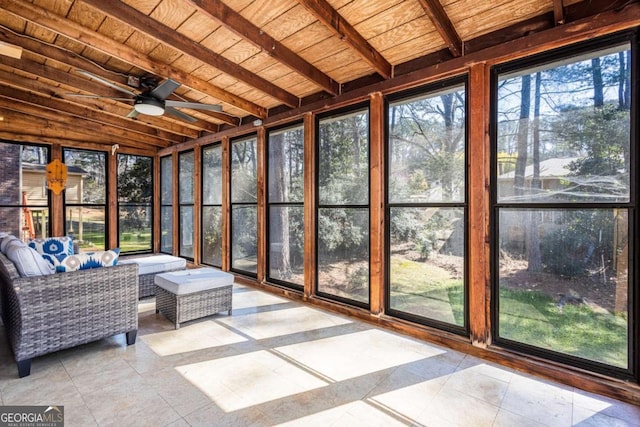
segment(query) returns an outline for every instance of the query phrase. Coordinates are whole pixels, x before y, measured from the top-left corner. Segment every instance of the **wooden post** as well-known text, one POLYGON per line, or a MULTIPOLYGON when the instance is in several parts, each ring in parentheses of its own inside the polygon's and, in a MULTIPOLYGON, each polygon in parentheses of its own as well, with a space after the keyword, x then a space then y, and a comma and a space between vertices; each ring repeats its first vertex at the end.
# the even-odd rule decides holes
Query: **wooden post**
POLYGON ((193 199, 193 210, 194 208, 193 217, 193 261, 195 265, 200 265, 201 249, 201 220, 202 192, 201 177, 202 163, 201 146, 197 143, 194 147, 194 164, 193 168, 194 172, 193 199))
POLYGON ((372 314, 377 315, 384 312, 384 260, 384 219, 385 215, 384 208, 384 169, 385 109, 384 98, 380 92, 371 93, 370 104, 370 206, 370 310, 372 314))
POLYGON ((105 216, 105 220, 107 223, 108 229, 105 241, 105 250, 117 247, 118 245, 118 220, 119 216, 118 207, 118 193, 117 189, 118 163, 117 159, 118 155, 116 150, 106 151, 108 167, 108 176, 107 180, 108 184, 107 193, 107 211, 105 216))
POLYGON ((304 296, 309 297, 315 294, 316 290, 316 252, 315 247, 316 243, 315 232, 316 214, 315 209, 316 205, 315 150, 315 116, 311 113, 304 114, 304 296))
MULTIPOLYGON (((64 192, 60 192, 57 196, 51 190, 51 210, 50 215, 51 219, 50 223, 52 236, 65 236, 66 234, 64 219, 64 201, 63 203, 64 192)), ((51 160, 57 159, 63 162, 62 155, 62 148, 60 144, 53 144, 51 147, 51 160)))
POLYGON ((152 216, 153 220, 152 229, 152 251, 156 253, 160 252, 161 244, 161 234, 162 236, 161 227, 161 192, 160 157, 156 155, 153 158, 153 179, 152 208, 153 212, 152 216))
POLYGON ((231 200, 230 193, 230 174, 231 164, 230 141, 230 137, 223 137, 221 141, 222 157, 222 237, 221 266, 224 271, 230 271, 230 204, 231 200))
POLYGON ((257 226, 257 277, 256 279, 258 283, 263 283, 266 277, 266 245, 268 240, 266 237, 266 191, 265 187, 266 181, 266 143, 266 132, 264 127, 259 127, 257 135, 257 226))
POLYGON ((172 154, 172 231, 172 255, 179 255, 179 204, 179 166, 178 153, 174 150, 172 154))
POLYGON ((489 115, 490 91, 489 66, 484 63, 478 63, 471 66, 469 74, 469 83, 468 130, 469 140, 468 145, 469 203, 468 207, 469 245, 468 275, 469 293, 470 338, 473 345, 480 347, 486 347, 490 342, 490 277, 488 233, 489 205, 489 115))

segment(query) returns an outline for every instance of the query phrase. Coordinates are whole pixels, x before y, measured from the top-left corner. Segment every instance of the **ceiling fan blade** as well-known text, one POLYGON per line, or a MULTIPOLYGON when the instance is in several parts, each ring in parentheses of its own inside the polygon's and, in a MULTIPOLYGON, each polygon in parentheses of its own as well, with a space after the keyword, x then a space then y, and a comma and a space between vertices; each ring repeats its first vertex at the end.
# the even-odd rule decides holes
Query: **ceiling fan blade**
POLYGON ((102 99, 108 99, 112 100, 130 102, 135 100, 131 98, 121 98, 111 97, 96 95, 87 95, 83 94, 67 93, 66 96, 83 98, 102 99))
POLYGON ((139 112, 137 110, 133 109, 128 113, 126 117, 129 118, 134 118, 138 116, 139 114, 139 112))
POLYGON ((179 107, 204 110, 220 112, 222 111, 222 106, 218 104, 208 104, 192 102, 177 101, 169 100, 165 100, 165 106, 175 107, 179 107))
POLYGON ((174 108, 169 106, 165 108, 165 113, 181 119, 185 121, 190 122, 192 123, 198 121, 195 118, 174 108))
POLYGON ((171 79, 167 79, 151 91, 150 95, 159 100, 164 100, 179 87, 181 86, 181 84, 171 79))
POLYGON ((105 85, 113 88, 121 92, 126 93, 133 96, 137 96, 137 93, 131 90, 126 89, 119 86, 101 77, 87 71, 81 70, 77 70, 78 73, 83 75, 89 78, 97 81, 105 85))

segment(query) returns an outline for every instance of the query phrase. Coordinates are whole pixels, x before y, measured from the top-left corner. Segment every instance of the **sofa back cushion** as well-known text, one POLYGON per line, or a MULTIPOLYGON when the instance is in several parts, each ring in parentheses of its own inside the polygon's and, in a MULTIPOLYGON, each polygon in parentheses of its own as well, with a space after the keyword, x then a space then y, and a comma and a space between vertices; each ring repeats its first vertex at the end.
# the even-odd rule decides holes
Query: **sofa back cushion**
POLYGON ((6 250, 9 243, 16 240, 21 241, 16 236, 9 234, 10 235, 5 235, 0 241, 0 252, 6 254, 6 250))
POLYGON ((27 244, 34 249, 50 264, 53 269, 56 269, 57 267, 66 257, 74 254, 74 243, 72 238, 67 236, 60 237, 54 237, 33 239, 27 244))
POLYGON ((25 277, 46 275, 55 273, 55 271, 39 253, 32 248, 21 242, 22 244, 13 243, 7 246, 6 253, 7 258, 12 261, 21 277, 25 277))
POLYGON ((56 266, 56 272, 67 272, 95 268, 107 267, 117 265, 119 254, 119 248, 105 251, 85 252, 68 256, 61 261, 59 265, 56 266))

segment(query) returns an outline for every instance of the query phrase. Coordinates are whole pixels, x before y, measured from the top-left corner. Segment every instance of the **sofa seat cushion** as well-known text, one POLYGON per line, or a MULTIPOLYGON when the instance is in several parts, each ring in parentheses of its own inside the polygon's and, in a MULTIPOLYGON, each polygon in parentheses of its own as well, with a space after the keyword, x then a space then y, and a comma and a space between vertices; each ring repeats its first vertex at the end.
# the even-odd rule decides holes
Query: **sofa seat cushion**
POLYGON ((67 236, 63 236, 61 237, 51 237, 42 239, 42 238, 33 239, 27 244, 33 248, 55 269, 66 257, 74 254, 73 239, 67 236))
POLYGON ((21 277, 26 277, 46 275, 55 273, 55 271, 36 250, 21 242, 22 245, 13 243, 7 246, 6 257, 13 262, 21 277))
POLYGON ((118 264, 119 248, 105 251, 85 252, 68 256, 62 260, 56 268, 56 272, 66 272, 96 268, 108 267, 113 266, 118 264))
POLYGON ((186 268, 186 260, 175 256, 163 254, 158 255, 144 256, 119 260, 120 264, 138 264, 139 268, 139 275, 155 274, 175 270, 182 270, 186 268))

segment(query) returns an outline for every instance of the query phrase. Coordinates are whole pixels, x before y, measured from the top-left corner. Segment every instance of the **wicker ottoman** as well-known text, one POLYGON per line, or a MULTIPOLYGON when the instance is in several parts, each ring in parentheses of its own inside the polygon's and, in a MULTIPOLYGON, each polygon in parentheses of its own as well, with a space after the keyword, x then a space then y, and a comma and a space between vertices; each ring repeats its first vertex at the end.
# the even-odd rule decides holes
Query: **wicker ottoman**
POLYGON ((181 323, 215 314, 224 311, 231 315, 232 307, 232 290, 234 275, 212 268, 198 268, 194 269, 157 274, 155 277, 156 307, 156 313, 162 313, 175 324, 175 329, 179 328, 181 323))

